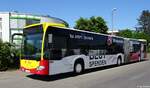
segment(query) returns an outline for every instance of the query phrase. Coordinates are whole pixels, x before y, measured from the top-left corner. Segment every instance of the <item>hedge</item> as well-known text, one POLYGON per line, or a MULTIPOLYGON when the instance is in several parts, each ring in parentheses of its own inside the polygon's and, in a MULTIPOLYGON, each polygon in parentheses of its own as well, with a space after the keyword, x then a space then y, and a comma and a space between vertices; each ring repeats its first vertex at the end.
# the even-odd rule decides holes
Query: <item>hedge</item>
POLYGON ((18 52, 20 52, 16 49, 15 48, 13 45, 13 44, 6 42, 2 42, 0 39, 0 71, 3 71, 8 69, 9 68, 18 68, 19 66, 19 55, 18 52))

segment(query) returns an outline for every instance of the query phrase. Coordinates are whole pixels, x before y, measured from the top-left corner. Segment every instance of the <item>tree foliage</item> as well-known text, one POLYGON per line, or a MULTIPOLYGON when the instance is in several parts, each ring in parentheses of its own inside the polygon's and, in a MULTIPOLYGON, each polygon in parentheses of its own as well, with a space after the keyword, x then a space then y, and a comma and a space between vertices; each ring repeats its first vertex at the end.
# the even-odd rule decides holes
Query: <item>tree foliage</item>
POLYGON ((7 68, 9 64, 9 59, 11 58, 10 55, 11 57, 10 52, 10 48, 8 43, 3 43, 0 39, 0 70, 4 70, 7 69, 7 68))
POLYGON ((95 32, 102 33, 106 34, 108 29, 107 25, 106 24, 106 23, 102 17, 95 17, 93 16, 89 18, 89 19, 81 17, 76 21, 76 24, 74 28, 81 30, 90 31, 95 32))
POLYGON ((18 63, 19 59, 13 56, 17 53, 17 50, 12 48, 13 45, 12 44, 7 42, 2 42, 0 39, 0 71, 5 70, 10 67, 10 68, 13 67, 17 67, 18 65, 18 63))
POLYGON ((137 27, 138 32, 139 31, 142 31, 147 34, 150 35, 150 11, 148 10, 143 10, 141 15, 140 16, 138 20, 139 27, 137 27))
POLYGON ((138 31, 132 33, 132 38, 139 39, 144 39, 148 41, 146 42, 150 42, 150 36, 147 34, 143 32, 136 32, 138 31))
POLYGON ((120 30, 118 34, 116 35, 119 36, 127 38, 141 39, 144 39, 148 41, 149 43, 150 41, 150 36, 144 32, 140 31, 141 32, 128 29, 124 29, 126 30, 120 30))
POLYGON ((132 31, 130 29, 126 29, 124 30, 120 30, 118 34, 116 35, 127 38, 132 38, 132 31))

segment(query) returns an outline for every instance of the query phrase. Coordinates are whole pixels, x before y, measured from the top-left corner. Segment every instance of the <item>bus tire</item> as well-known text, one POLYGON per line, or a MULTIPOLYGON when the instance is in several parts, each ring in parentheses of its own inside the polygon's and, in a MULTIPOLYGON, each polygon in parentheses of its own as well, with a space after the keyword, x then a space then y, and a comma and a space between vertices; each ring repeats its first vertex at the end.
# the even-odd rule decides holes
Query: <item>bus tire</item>
POLYGON ((77 75, 81 74, 82 72, 83 74, 84 68, 84 63, 82 59, 80 59, 76 61, 74 65, 74 73, 77 75))
POLYGON ((122 60, 121 56, 118 56, 117 60, 117 64, 118 66, 122 65, 122 60))

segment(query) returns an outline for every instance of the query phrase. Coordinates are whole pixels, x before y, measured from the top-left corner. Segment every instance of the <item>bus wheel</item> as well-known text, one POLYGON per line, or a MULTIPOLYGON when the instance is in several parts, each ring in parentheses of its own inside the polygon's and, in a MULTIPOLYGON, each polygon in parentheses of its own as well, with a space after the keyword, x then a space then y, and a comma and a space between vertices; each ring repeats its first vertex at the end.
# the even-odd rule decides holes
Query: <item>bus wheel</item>
POLYGON ((122 60, 120 55, 117 60, 117 64, 118 66, 122 64, 122 60))
POLYGON ((78 75, 79 74, 81 74, 84 70, 84 68, 83 63, 79 62, 76 62, 74 65, 74 73, 78 75))

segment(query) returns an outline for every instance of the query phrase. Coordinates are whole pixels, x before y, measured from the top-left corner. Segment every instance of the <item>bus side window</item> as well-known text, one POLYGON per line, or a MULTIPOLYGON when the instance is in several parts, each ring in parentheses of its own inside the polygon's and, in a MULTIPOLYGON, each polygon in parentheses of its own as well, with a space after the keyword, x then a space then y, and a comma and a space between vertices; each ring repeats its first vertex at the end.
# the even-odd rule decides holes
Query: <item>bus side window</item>
POLYGON ((61 60, 64 56, 64 52, 67 51, 63 49, 66 49, 67 45, 67 41, 66 43, 67 40, 65 36, 55 35, 53 35, 52 44, 50 50, 51 50, 50 53, 50 59, 57 60, 61 60))
POLYGON ((138 44, 133 44, 133 53, 135 53, 139 51, 140 51, 141 46, 138 44))
POLYGON ((144 45, 144 49, 143 52, 146 52, 146 45, 144 45))
POLYGON ((68 49, 66 52, 65 56, 69 56, 74 55, 74 53, 73 49, 68 49))
POLYGON ((50 51, 51 55, 50 57, 52 57, 49 59, 56 60, 60 60, 62 57, 62 53, 61 49, 53 49, 50 51))
POLYGON ((115 46, 116 48, 115 44, 113 44, 108 46, 107 47, 107 54, 115 54, 116 50, 115 52, 115 46))
POLYGON ((88 55, 88 50, 86 49, 81 49, 80 53, 86 55, 88 55))
POLYGON ((80 55, 80 49, 75 49, 73 50, 75 55, 80 55))

